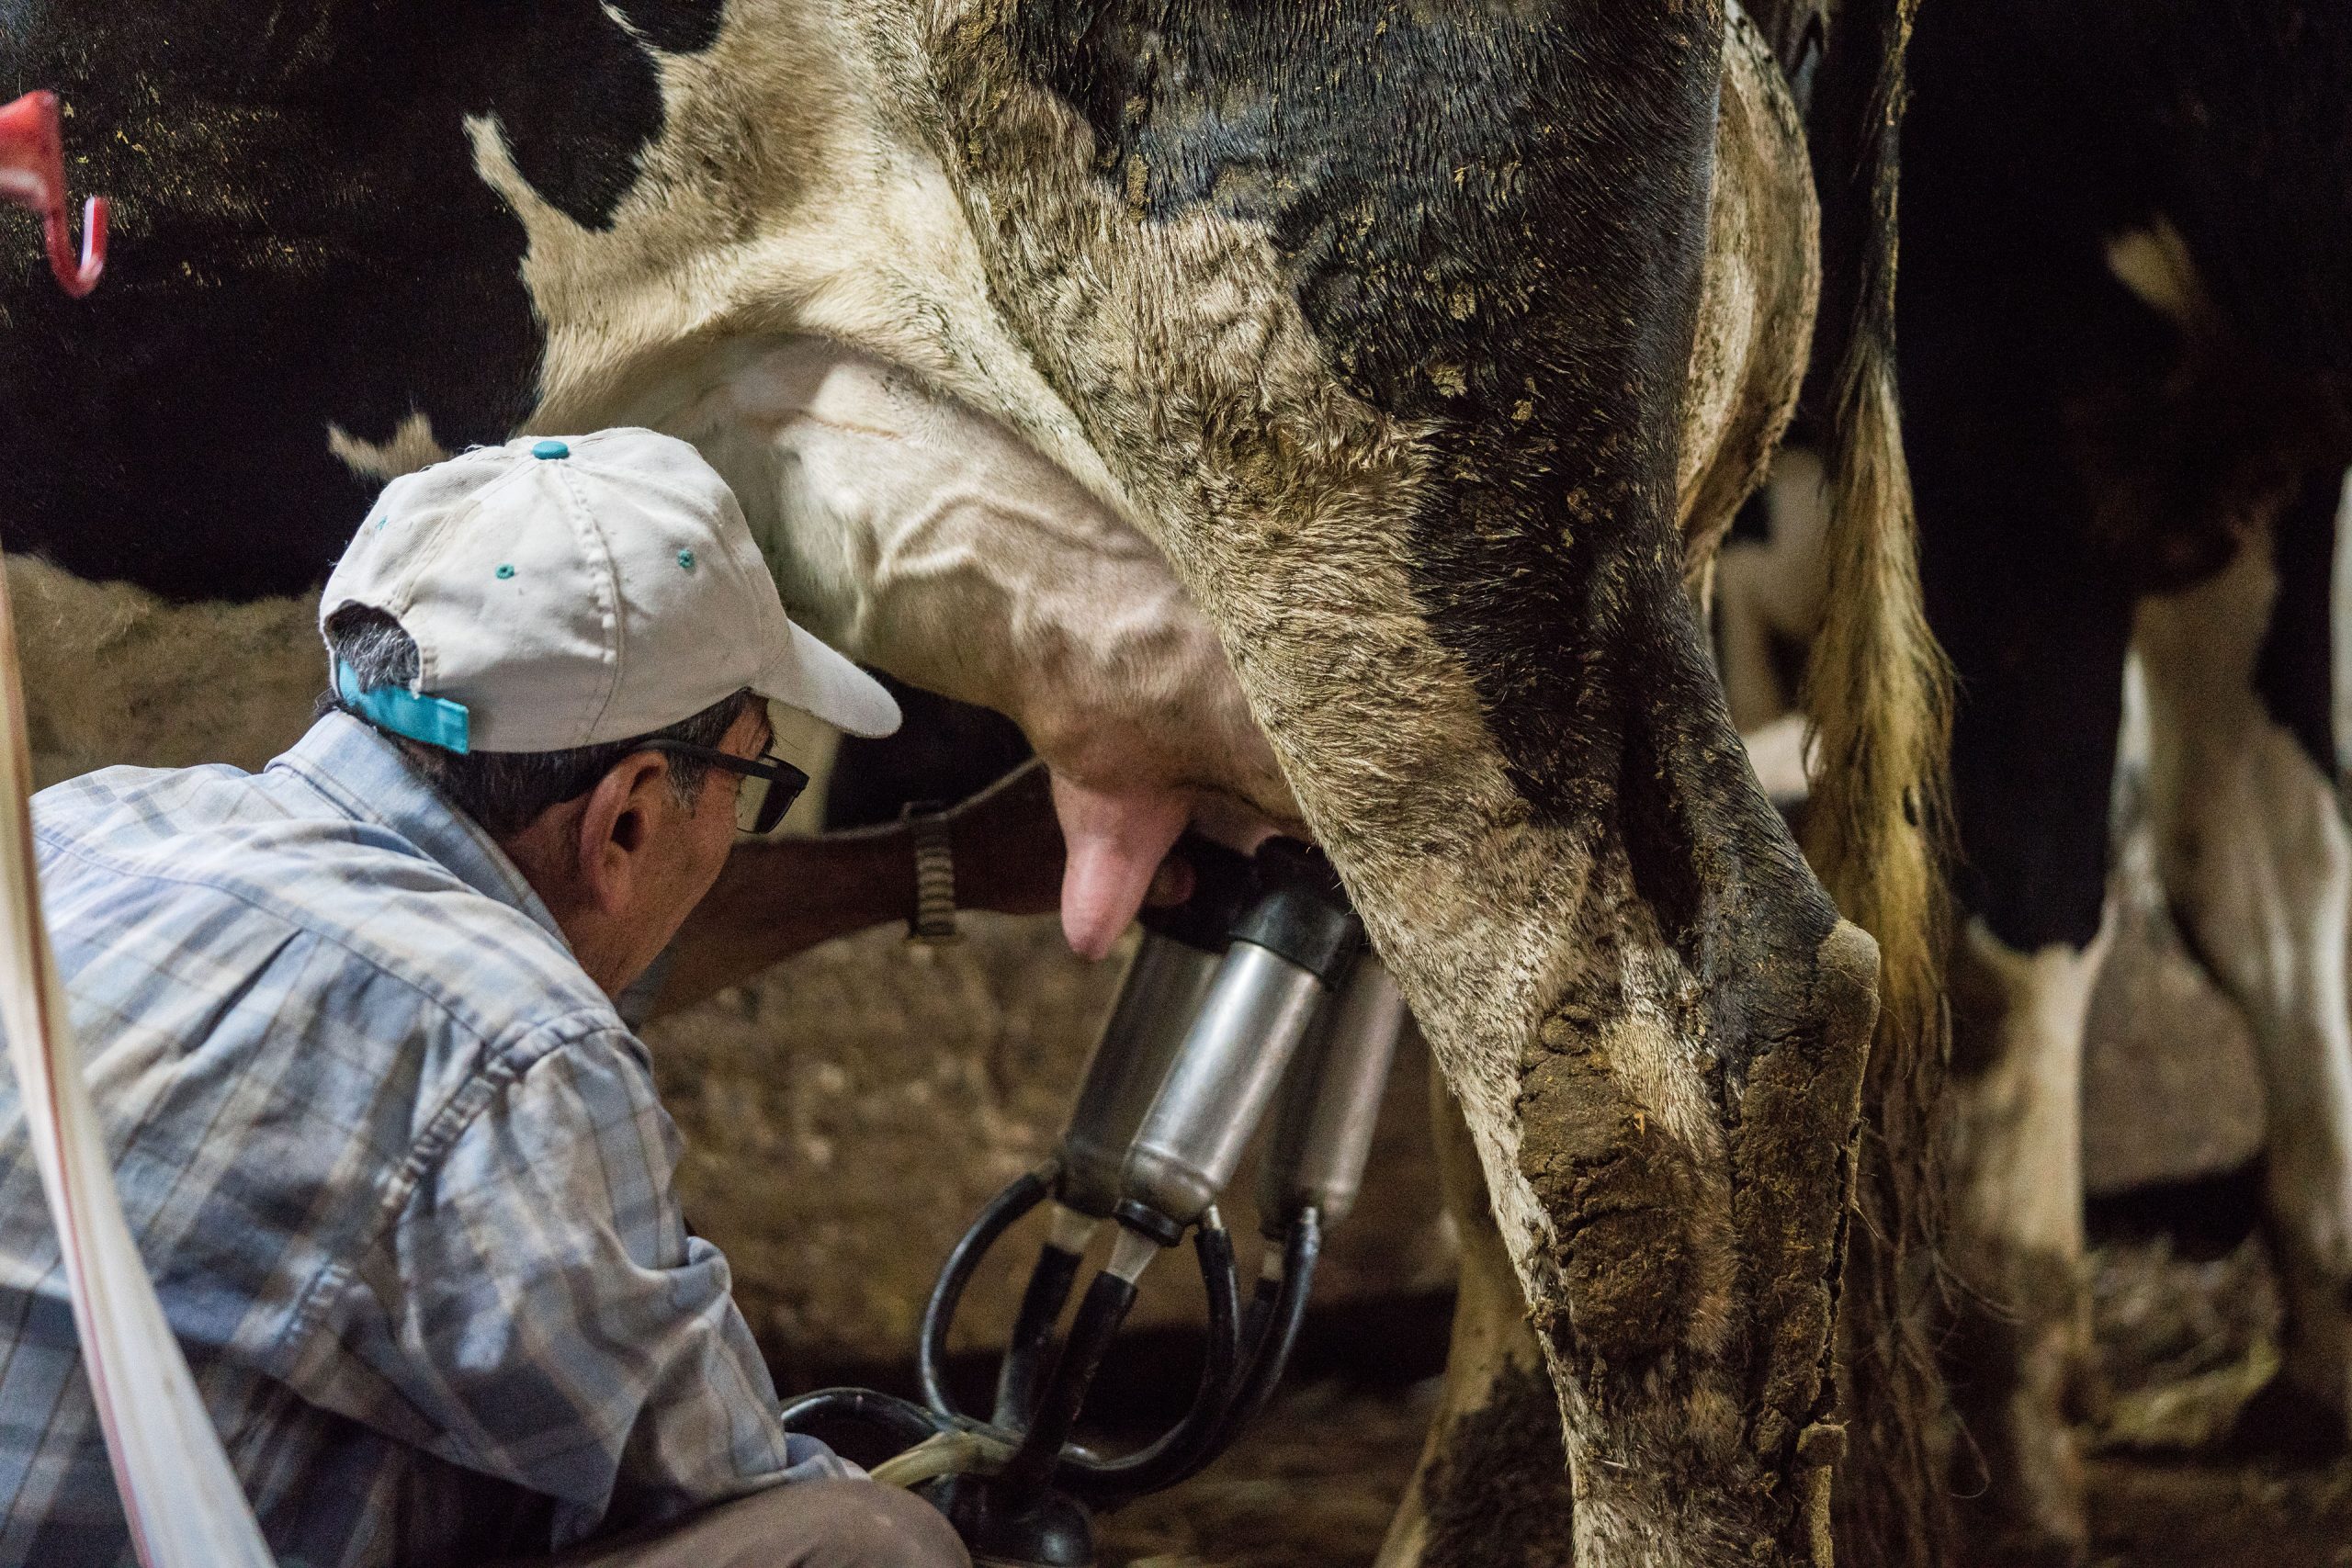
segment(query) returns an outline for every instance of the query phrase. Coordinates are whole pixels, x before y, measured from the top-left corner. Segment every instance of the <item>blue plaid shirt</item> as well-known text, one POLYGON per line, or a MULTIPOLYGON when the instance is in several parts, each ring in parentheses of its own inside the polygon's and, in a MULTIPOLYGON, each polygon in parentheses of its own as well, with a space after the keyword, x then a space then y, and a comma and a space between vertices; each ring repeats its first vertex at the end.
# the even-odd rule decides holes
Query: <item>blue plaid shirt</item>
MULTIPOLYGON (((548 912, 507 858, 367 726, 337 713, 257 776, 221 765, 170 772, 113 768, 41 792, 33 806, 42 888, 78 1039, 129 1220, 209 1409, 281 1565, 461 1564, 546 1551, 784 1480, 854 1472, 820 1445, 780 1430, 774 1386, 729 1293, 726 1259, 685 1230, 673 1186, 679 1140, 657 1100, 644 1049, 575 961, 548 912)), ((59 1568, 131 1561, 12 1076, 0 1072, 0 1562, 59 1568)))

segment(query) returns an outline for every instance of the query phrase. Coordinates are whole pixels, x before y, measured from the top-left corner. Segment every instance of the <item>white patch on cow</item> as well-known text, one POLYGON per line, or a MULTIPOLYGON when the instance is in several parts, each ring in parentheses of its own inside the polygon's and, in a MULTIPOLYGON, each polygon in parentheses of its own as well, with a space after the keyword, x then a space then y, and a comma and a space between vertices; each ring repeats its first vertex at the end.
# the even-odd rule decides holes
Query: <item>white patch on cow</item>
POLYGON ((1808 721, 1801 712, 1790 711, 1753 730, 1741 734, 1751 765, 1768 797, 1781 810, 1786 811, 1808 798, 1815 753, 1808 721))
POLYGON ((2253 682, 2278 585, 2266 529, 2254 532, 2222 574, 2180 593, 2143 602, 2133 629, 2147 683, 2150 721, 2149 803, 2160 870, 2177 919, 2218 982, 2245 1012, 2256 1040, 2270 1114, 2267 1193, 2290 1311, 2287 1370, 2310 1392, 2347 1411, 2352 1404, 2352 1035, 2346 975, 2347 923, 2352 921, 2352 841, 2335 784, 2266 710, 2253 682))
POLYGON ((989 296, 969 217, 919 123, 928 106, 898 91, 886 72, 916 70, 922 7, 792 0, 730 0, 713 44, 694 55, 652 54, 664 96, 664 131, 641 155, 642 175, 604 230, 587 230, 539 197, 516 168, 492 119, 469 120, 478 173, 516 212, 529 239, 522 275, 548 327, 537 426, 615 423, 616 410, 698 353, 727 339, 808 332, 838 339, 912 371, 957 400, 1003 420, 1084 487, 1121 511, 1123 499, 1077 420, 1039 374, 989 296))
POLYGON ((2187 331, 2210 317, 2210 299, 2187 243, 2168 219, 2160 216, 2149 228, 2128 231, 2108 239, 2105 254, 2110 274, 2149 309, 2187 331))
POLYGON ((2057 942, 2030 954, 2009 947, 1977 919, 1970 923, 1955 964, 1955 988, 1967 997, 1966 1016, 1991 1036, 1968 1046, 1968 1055, 1983 1063, 1982 1071, 1955 1071, 1950 1086, 1956 1195, 1969 1234, 2070 1260, 2083 1252, 2080 1111, 2080 1080, 2084 1032, 2091 994, 2107 944, 2106 931, 2086 949, 2057 942))
POLYGON ((387 481, 446 458, 449 455, 434 435, 429 417, 420 412, 412 412, 400 422, 390 440, 379 444, 356 437, 335 422, 327 424, 327 442, 330 452, 357 476, 387 481))

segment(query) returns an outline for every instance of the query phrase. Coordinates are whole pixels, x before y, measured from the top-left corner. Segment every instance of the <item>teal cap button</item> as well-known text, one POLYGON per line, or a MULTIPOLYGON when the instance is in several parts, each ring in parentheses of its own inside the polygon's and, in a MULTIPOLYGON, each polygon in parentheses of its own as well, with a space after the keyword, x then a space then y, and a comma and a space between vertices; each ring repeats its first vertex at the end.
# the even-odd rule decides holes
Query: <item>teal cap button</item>
POLYGON ((535 443, 529 450, 534 457, 545 460, 564 458, 570 457, 569 446, 564 441, 554 439, 543 439, 535 443))

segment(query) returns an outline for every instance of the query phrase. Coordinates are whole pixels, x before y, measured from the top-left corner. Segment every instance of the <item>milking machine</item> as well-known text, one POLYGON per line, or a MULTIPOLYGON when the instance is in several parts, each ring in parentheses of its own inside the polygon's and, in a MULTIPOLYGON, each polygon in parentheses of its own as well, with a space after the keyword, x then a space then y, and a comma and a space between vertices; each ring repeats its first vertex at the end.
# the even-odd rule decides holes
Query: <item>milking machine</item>
POLYGON ((1356 1196, 1405 1008, 1321 854, 1292 840, 1274 840, 1252 858, 1191 838, 1181 850, 1196 872, 1195 893, 1183 906, 1146 911, 1144 936, 1053 1156, 993 1198, 948 1256, 925 1310, 918 1355, 922 1404, 865 1390, 824 1390, 787 1407, 786 1425, 848 1446, 903 1450, 875 1474, 918 1486, 949 1517, 982 1563, 1077 1565, 1093 1562, 1091 1515, 1186 1480, 1227 1450, 1271 1396, 1297 1338, 1325 1233, 1345 1217, 1356 1196), (1071 1440, 1107 1349, 1136 1301, 1143 1271, 1188 1235, 1208 1299, 1203 1367, 1186 1414, 1150 1444, 1113 1457, 1071 1440), (947 1385, 947 1341, 963 1293, 985 1257, 1017 1222, 1046 1204, 1051 1210, 985 1414, 962 1409, 947 1385), (1257 1191, 1265 1248, 1249 1305, 1242 1307, 1235 1246, 1216 1204, 1268 1112, 1272 1115, 1257 1191), (1067 1333, 1056 1337, 1094 1239, 1108 1225, 1108 1258, 1080 1294, 1067 1333))

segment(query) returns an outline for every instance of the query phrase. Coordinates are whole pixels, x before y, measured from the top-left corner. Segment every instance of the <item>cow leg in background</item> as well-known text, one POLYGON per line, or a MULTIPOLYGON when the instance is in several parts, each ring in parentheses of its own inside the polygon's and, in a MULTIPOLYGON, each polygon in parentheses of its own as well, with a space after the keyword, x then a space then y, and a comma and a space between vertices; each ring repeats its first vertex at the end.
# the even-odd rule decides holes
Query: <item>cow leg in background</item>
POLYGON ((2313 481, 2267 535, 2256 533, 2221 576, 2188 591, 2143 603, 2136 637, 2148 678, 2151 723, 2151 803, 2162 879, 2182 929, 2217 981, 2245 1012, 2256 1041, 2270 1110, 2266 1210, 2288 1318, 2282 1374, 2241 1426, 2245 1438, 2270 1448, 2341 1450, 2352 1401, 2352 1025, 2346 984, 2347 905, 2352 905, 2352 844, 2335 784, 2328 638, 2329 573, 2339 479, 2332 473, 2313 481))
POLYGON ((1957 1322, 1948 1345, 1956 1403, 1968 1437, 1955 1454, 1967 1560, 1992 1568, 2079 1562, 2088 1544, 2075 1393, 2088 1366, 2088 1298, 2082 1210, 2081 1068, 2086 1012, 2105 946, 2108 820, 2118 739, 2127 604, 2079 571, 2018 577, 2010 595, 1975 582, 1965 624, 1949 615, 1937 623, 1960 675, 1952 768, 1964 917, 1949 968, 1954 1038, 1947 1094, 1950 1161, 1949 1257, 1960 1280, 1957 1322))
MULTIPOLYGON (((2103 942, 2109 813, 2131 615, 2130 593, 2085 542, 2075 484, 2029 409, 2009 409, 1993 389, 1960 378, 1966 367, 1915 377, 1905 362, 1906 409, 1929 616, 1959 677, 1951 761, 1961 920, 1950 973, 1954 1048, 1946 1095, 1951 1161, 1947 1252, 1962 1284, 1947 1357, 1967 1440, 1955 1447, 1953 1484, 1971 1560, 1987 1567, 2079 1562, 2086 1544, 2079 1443, 2067 1420, 2068 1395, 2087 1348, 2081 1210, 2079 1083, 2085 1017, 2103 942)), ((1905 352, 1943 348, 1946 318, 1904 318, 1905 352)))
POLYGON ((1716 561, 1713 606, 1723 675, 1732 718, 1744 735, 1752 735, 1797 708, 1804 655, 1819 630, 1823 605, 1828 509, 1823 462, 1812 447, 1791 445, 1780 448, 1767 481, 1743 511, 1743 526, 1752 513, 1760 527, 1753 536, 1736 528, 1716 561))
POLYGON ((1559 1409, 1522 1289, 1493 1215, 1476 1148, 1459 1106, 1433 1069, 1430 1098, 1430 1127, 1445 1210, 1454 1224, 1460 1249, 1458 1285, 1442 1402, 1431 1421, 1422 1457, 1375 1568, 1573 1568, 1572 1486, 1559 1441, 1559 1409))
POLYGON ((1962 697, 1954 731, 1954 797, 1965 872, 1965 919, 1950 966, 1954 1048, 1947 1092, 1951 1165, 1948 1253, 1962 1287, 1949 1355, 1956 1403, 1968 1435, 1956 1459, 1970 1561, 1990 1565, 2078 1562, 2087 1544, 2079 1440, 2069 1421, 2088 1349, 2087 1291, 2083 1261, 2080 1082, 2085 1019, 2104 946, 2105 847, 2121 678, 2123 606, 2112 604, 2096 646, 2083 647, 2070 633, 2091 628, 2041 605, 2008 646, 2032 648, 2028 678, 2014 687, 1952 644, 1962 697), (2058 714, 2072 734, 2062 743, 2043 728, 2058 714))
POLYGON ((1958 1486, 1970 1502, 1972 1560, 1989 1564, 2076 1562, 2087 1540, 2074 1394, 2090 1348, 2082 1204, 2080 1085, 2084 1026, 2105 943, 2105 931, 2080 947, 2062 935, 2033 951, 2011 946, 1981 918, 1970 920, 1951 964, 1955 1056, 1948 1091, 1952 1158, 1951 1256, 1962 1287, 1959 1327, 1951 1338, 1956 1398, 1968 1431, 1958 1486), (1984 1467, 1980 1492, 1966 1472, 1971 1453, 1984 1467))

